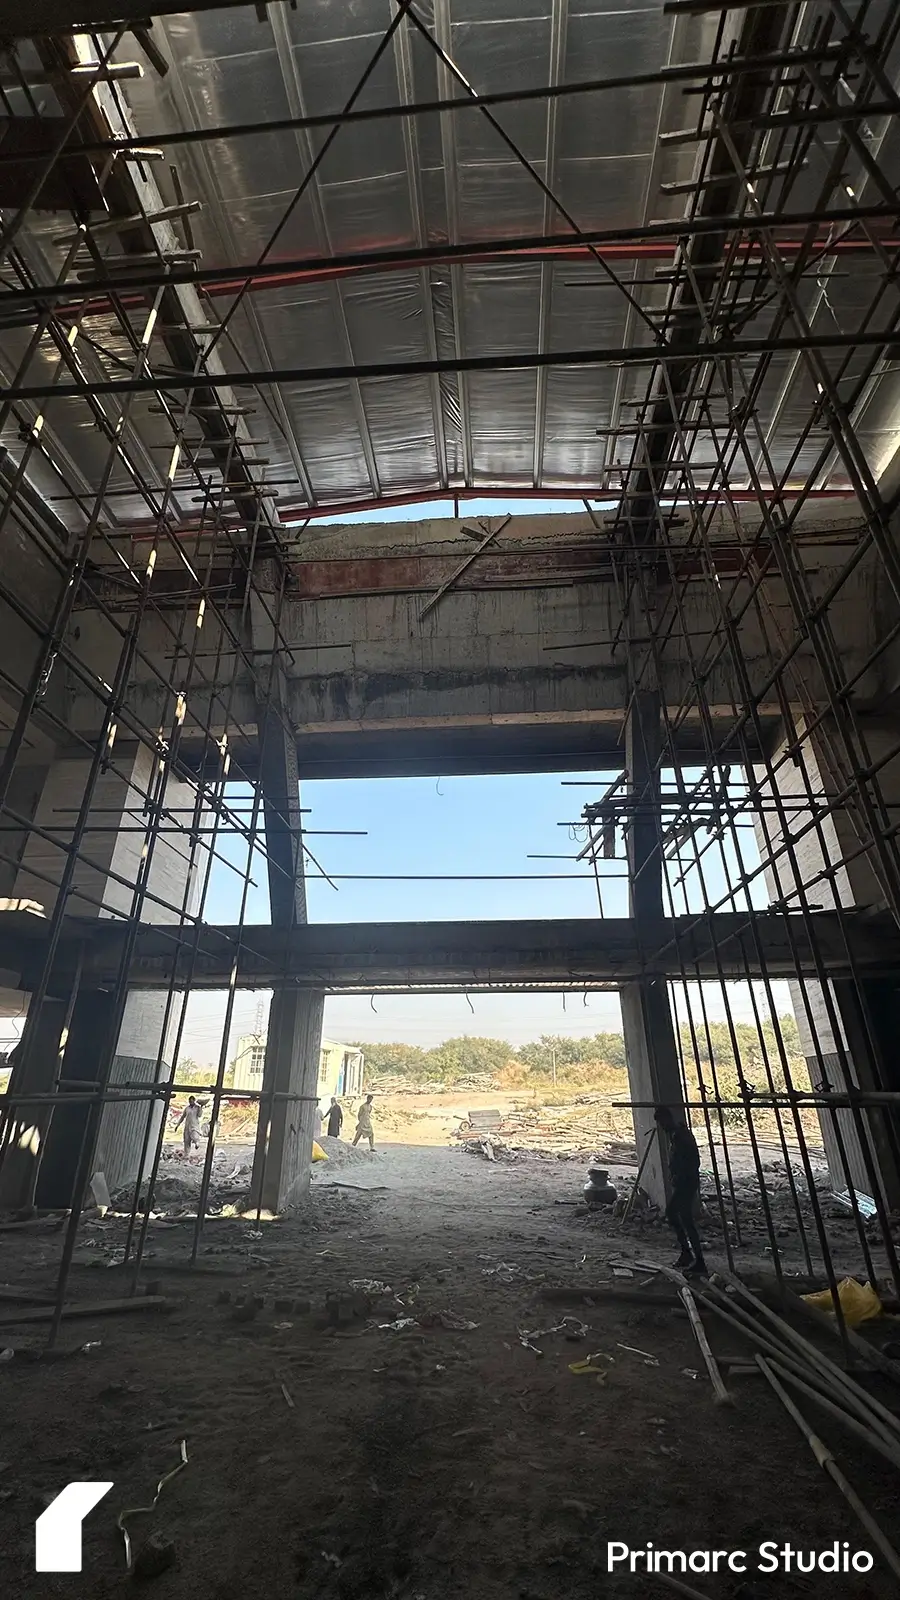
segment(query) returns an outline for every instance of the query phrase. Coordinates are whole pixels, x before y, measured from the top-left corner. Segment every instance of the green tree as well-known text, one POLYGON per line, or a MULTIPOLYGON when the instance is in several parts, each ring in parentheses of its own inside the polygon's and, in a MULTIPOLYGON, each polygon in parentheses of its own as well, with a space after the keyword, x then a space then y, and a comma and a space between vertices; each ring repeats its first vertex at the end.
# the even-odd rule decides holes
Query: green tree
POLYGON ((473 1036, 462 1036, 445 1041, 428 1052, 429 1067, 434 1077, 449 1083, 474 1074, 498 1076, 514 1057, 514 1051, 507 1041, 473 1036))
POLYGON ((626 1069, 626 1056, 624 1038, 622 1033, 604 1032, 594 1035, 592 1040, 584 1042, 591 1045, 591 1052, 594 1058, 613 1068, 626 1069))
POLYGON ((423 1081, 434 1074, 428 1071, 428 1053, 420 1047, 399 1042, 393 1043, 361 1043, 360 1047, 364 1054, 366 1076, 374 1081, 381 1077, 400 1076, 412 1082, 423 1081))
POLYGON ((518 1059, 531 1069, 534 1076, 543 1078, 552 1076, 554 1053, 556 1058, 557 1079, 563 1081, 583 1081, 592 1066, 609 1067, 620 1069, 626 1067, 623 1035, 612 1033, 601 1033, 584 1039, 543 1034, 539 1040, 526 1042, 517 1051, 518 1059))

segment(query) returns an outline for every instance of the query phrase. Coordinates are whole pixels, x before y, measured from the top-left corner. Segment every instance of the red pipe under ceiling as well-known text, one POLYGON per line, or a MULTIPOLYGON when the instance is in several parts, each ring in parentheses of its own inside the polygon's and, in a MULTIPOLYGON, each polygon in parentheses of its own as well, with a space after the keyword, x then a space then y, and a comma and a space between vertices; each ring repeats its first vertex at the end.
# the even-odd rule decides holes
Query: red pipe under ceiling
MULTIPOLYGON (((369 262, 359 266, 336 265, 333 269, 290 267, 282 274, 267 274, 263 280, 255 281, 253 264, 235 270, 235 278, 204 286, 201 281, 197 286, 200 293, 212 299, 236 295, 247 287, 254 293, 375 273, 421 271, 421 257, 393 259, 383 265, 369 262)), ((550 259, 575 264, 585 264, 600 257, 612 262, 632 259, 673 261, 677 247, 676 241, 654 240, 613 241, 595 251, 579 245, 503 250, 477 257, 477 264, 515 261, 540 262, 550 259)), ((110 314, 112 302, 104 296, 78 303, 72 302, 59 308, 59 317, 69 320, 110 314)), ((868 239, 844 236, 828 243, 824 239, 815 247, 827 255, 870 253, 873 247, 868 239)), ((118 295, 118 304, 128 310, 144 307, 147 299, 143 293, 124 293, 118 295)), ((778 240, 780 253, 794 256, 805 244, 799 240, 778 240)), ((900 249, 900 239, 884 238, 879 243, 886 249, 900 249)), ((436 254, 428 260, 429 267, 444 265, 448 259, 436 254)), ((755 246, 748 242, 741 247, 743 253, 751 253, 755 246)), ((450 264, 466 264, 455 257, 450 264)))

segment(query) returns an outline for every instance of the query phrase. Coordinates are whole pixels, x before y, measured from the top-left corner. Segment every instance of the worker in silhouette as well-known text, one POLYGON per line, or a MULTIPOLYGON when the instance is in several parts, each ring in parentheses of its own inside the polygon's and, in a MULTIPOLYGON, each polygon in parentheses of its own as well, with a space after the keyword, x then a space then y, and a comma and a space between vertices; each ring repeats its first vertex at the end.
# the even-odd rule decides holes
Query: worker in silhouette
POLYGON ((371 1152, 374 1152, 374 1134, 372 1118, 373 1095, 369 1094, 359 1108, 357 1115, 357 1126, 352 1143, 355 1147, 363 1137, 367 1138, 371 1152))
POLYGON ((682 1252, 674 1265, 685 1272, 704 1275, 707 1271, 694 1215, 695 1205, 699 1194, 700 1154, 696 1139, 685 1122, 676 1121, 672 1111, 668 1106, 659 1106, 653 1116, 657 1127, 666 1135, 668 1143, 671 1196, 664 1215, 677 1237, 682 1252))
POLYGON ((343 1120, 343 1111, 336 1097, 332 1096, 330 1105, 326 1114, 327 1119, 326 1128, 327 1137, 339 1139, 343 1120))

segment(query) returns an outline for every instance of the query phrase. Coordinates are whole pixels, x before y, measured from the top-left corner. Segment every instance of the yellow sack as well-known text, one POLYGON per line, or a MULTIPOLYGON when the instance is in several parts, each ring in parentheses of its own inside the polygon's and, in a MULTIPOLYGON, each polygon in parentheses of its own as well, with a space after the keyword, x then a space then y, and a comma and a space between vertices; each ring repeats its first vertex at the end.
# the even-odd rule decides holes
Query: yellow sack
MULTIPOLYGON (((853 1278, 844 1278, 836 1288, 844 1318, 849 1327, 854 1328, 866 1321, 880 1316, 884 1312, 878 1296, 869 1283, 862 1285, 853 1278)), ((830 1291, 826 1290, 802 1296, 804 1301, 816 1309, 834 1315, 834 1306, 830 1291)))
POLYGON ((328 1161, 328 1156, 317 1142, 313 1140, 312 1149, 312 1162, 328 1161))

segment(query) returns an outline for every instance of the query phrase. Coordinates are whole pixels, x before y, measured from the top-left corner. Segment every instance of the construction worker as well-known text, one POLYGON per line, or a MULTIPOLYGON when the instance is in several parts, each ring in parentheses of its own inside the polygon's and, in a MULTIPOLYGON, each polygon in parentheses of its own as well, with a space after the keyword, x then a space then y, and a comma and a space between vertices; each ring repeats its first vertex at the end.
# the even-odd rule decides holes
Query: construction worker
POLYGON ((676 1121, 669 1106, 659 1106, 654 1113, 655 1124, 667 1135, 669 1150, 669 1171, 672 1193, 664 1215, 675 1233, 682 1251, 675 1265, 686 1273, 707 1274, 703 1251, 694 1215, 695 1204, 699 1194, 700 1152, 694 1135, 685 1123, 676 1121))
POLYGON ((336 1097, 332 1095, 330 1105, 326 1113, 327 1120, 326 1133, 329 1138, 339 1139, 343 1120, 343 1111, 336 1097))
POLYGON ((202 1106, 196 1101, 195 1097, 191 1095, 186 1106, 175 1124, 175 1132, 184 1123, 184 1132, 183 1137, 185 1158, 191 1158, 193 1149, 199 1150, 202 1106))
POLYGON ((369 1094, 359 1108, 357 1115, 357 1126, 352 1143, 355 1147, 363 1137, 368 1139, 370 1152, 374 1152, 374 1135, 372 1117, 373 1095, 369 1094))

